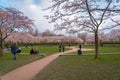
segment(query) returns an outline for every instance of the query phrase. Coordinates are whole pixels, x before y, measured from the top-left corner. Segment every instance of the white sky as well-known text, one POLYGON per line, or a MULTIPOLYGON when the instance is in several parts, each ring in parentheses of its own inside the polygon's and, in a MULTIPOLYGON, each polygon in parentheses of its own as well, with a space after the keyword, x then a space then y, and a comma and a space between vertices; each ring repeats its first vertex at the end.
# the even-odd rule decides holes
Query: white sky
MULTIPOLYGON (((25 16, 27 16, 31 19, 35 20, 35 24, 38 30, 41 32, 46 31, 44 30, 48 29, 52 31, 54 28, 55 27, 51 24, 47 22, 49 21, 45 19, 44 16, 46 14, 50 14, 50 12, 46 11, 42 11, 42 9, 44 9, 48 7, 49 5, 50 7, 50 2, 49 1, 51 0, 0 0, 0 5, 4 6, 5 7, 10 7, 15 8, 19 10, 25 14, 25 16)), ((100 26, 105 26, 111 23, 105 23, 107 24, 103 24, 100 26)))
POLYGON ((42 32, 46 30, 46 29, 53 30, 54 29, 53 25, 48 23, 48 19, 47 21, 44 17, 45 14, 49 14, 51 12, 46 11, 42 11, 42 9, 46 8, 50 5, 49 0, 0 0, 1 1, 0 4, 5 7, 10 7, 15 8, 19 10, 24 13, 24 15, 29 17, 31 19, 36 20, 34 21, 37 28, 40 32, 42 32))

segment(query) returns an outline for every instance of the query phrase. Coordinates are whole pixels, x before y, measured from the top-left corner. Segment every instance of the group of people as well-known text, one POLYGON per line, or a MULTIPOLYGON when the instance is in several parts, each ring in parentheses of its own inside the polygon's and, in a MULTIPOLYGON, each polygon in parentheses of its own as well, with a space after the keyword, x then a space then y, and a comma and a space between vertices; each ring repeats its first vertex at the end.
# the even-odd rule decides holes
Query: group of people
MULTIPOLYGON (((18 43, 12 43, 12 45, 10 46, 12 54, 13 54, 13 59, 16 60, 16 54, 21 52, 21 48, 20 50, 17 44, 18 43)), ((40 51, 36 48, 34 49, 33 47, 30 51, 30 54, 38 54, 39 52, 40 51)))
MULTIPOLYGON (((16 53, 20 53, 21 51, 16 43, 14 43, 9 47, 11 48, 11 52, 12 52, 14 56, 14 60, 16 60, 16 53)), ((32 48, 30 51, 31 56, 33 54, 38 54, 39 52, 40 51, 36 48, 32 48)), ((65 50, 65 46, 61 44, 59 46, 59 52, 64 52, 65 50)), ((78 55, 81 55, 82 53, 81 49, 82 47, 81 43, 80 45, 79 43, 79 48, 77 52, 78 52, 78 55)))
POLYGON ((65 50, 65 46, 61 44, 59 46, 59 52, 64 52, 65 50))
POLYGON ((39 52, 40 51, 36 48, 34 49, 33 47, 30 51, 31 56, 33 54, 38 54, 39 52))

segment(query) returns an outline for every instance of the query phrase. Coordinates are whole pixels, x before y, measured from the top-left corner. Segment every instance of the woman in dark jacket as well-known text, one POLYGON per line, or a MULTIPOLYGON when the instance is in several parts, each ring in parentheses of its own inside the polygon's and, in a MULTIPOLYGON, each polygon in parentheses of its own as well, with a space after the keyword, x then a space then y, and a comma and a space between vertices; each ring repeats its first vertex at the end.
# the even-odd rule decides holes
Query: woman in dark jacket
POLYGON ((15 43, 14 42, 11 46, 11 51, 14 56, 14 60, 16 60, 16 55, 18 48, 17 44, 15 43))
POLYGON ((35 54, 35 51, 33 47, 30 51, 30 54, 35 54))

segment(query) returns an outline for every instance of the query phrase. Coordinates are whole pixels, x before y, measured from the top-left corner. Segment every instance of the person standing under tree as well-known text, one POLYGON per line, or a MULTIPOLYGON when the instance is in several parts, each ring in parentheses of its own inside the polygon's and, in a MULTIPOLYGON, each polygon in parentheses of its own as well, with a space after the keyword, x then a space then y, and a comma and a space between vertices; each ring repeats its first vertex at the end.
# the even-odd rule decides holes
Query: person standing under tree
POLYGON ((83 45, 79 44, 79 48, 81 51, 82 46, 83 45))
POLYGON ((61 52, 61 49, 62 45, 60 43, 59 48, 59 52, 61 52))
POLYGON ((11 51, 14 56, 14 60, 16 60, 16 54, 18 49, 19 49, 16 43, 13 43, 11 46, 11 51))
POLYGON ((71 46, 70 42, 69 44, 69 48, 71 46))
POLYGON ((82 53, 82 51, 81 50, 82 46, 83 45, 79 44, 78 55, 81 55, 82 53))
POLYGON ((65 50, 65 46, 63 44, 62 46, 62 50, 64 53, 65 50))

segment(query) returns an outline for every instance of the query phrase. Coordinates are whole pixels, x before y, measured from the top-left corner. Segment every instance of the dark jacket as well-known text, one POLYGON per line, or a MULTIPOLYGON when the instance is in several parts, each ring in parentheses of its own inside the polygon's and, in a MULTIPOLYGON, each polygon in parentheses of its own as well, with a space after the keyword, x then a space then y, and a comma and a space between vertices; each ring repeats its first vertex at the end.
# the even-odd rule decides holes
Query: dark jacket
POLYGON ((16 52, 17 54, 18 46, 15 44, 13 44, 11 47, 11 52, 15 54, 16 52))

